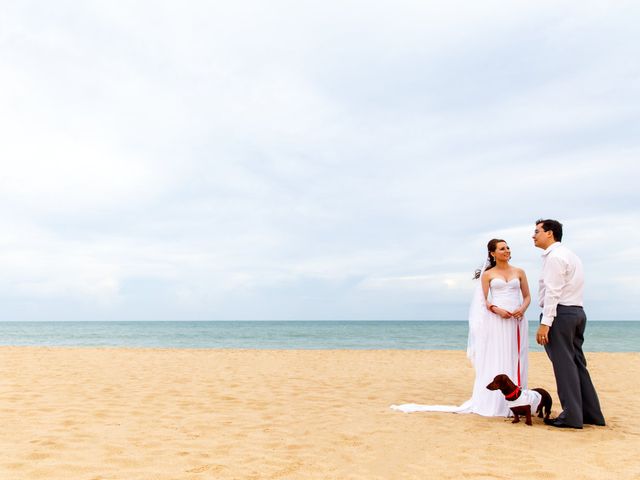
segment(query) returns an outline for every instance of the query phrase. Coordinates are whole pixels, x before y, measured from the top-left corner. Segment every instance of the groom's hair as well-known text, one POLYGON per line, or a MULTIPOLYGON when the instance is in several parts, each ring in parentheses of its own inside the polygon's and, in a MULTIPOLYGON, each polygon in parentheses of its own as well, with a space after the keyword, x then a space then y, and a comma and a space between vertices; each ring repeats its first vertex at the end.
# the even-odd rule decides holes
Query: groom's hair
POLYGON ((536 225, 541 224, 544 231, 548 231, 551 230, 553 234, 554 240, 559 242, 562 240, 563 232, 563 227, 561 223, 556 220, 548 219, 540 219, 536 221, 536 225))

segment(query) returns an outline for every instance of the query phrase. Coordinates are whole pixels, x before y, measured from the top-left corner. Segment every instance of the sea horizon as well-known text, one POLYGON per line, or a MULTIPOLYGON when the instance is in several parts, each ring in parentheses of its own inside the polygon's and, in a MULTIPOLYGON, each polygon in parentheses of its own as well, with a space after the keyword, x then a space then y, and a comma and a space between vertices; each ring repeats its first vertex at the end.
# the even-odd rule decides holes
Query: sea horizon
MULTIPOLYGON (((345 349, 368 350, 398 349, 403 350, 466 350, 468 328, 466 320, 180 320, 176 321, 166 320, 91 320, 79 321, 51 320, 29 321, 0 321, 0 346, 92 347, 149 348, 167 348, 288 349, 345 349)), ((584 351, 629 352, 640 352, 640 321, 628 320, 594 320, 587 323, 584 351)), ((531 351, 544 351, 535 341, 536 319, 528 322, 529 347, 531 351)))
MULTIPOLYGON (((120 322, 220 322, 466 322, 469 320, 449 319, 125 319, 127 320, 117 319, 108 320, 100 319, 70 320, 63 320, 59 319, 53 320, 9 320, 0 320, 0 323, 74 323, 97 322, 111 323, 120 322)), ((587 323, 600 322, 640 322, 640 319, 589 319, 587 323)), ((537 320, 528 320, 529 324, 537 320)))

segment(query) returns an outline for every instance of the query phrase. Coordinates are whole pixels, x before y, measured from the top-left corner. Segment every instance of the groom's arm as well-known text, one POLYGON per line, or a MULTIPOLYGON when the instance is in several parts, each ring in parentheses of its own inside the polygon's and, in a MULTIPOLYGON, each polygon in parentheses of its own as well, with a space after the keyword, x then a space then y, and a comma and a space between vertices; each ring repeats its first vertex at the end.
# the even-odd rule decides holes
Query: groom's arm
POLYGON ((541 320, 541 324, 551 327, 557 313, 557 307, 564 285, 564 275, 565 265, 561 258, 554 256, 547 259, 544 266, 542 274, 544 281, 543 315, 541 320))

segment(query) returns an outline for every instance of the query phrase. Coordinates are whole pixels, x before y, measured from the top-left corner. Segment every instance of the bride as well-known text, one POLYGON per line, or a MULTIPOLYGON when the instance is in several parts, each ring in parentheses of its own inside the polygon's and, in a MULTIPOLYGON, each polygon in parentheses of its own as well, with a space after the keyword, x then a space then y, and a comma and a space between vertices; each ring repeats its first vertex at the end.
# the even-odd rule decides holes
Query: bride
POLYGON ((475 368, 475 379, 471 398, 460 406, 406 404, 402 405, 392 405, 392 408, 405 412, 432 411, 461 413, 474 413, 485 416, 507 416, 511 414, 504 397, 499 391, 491 391, 485 388, 497 374, 506 374, 522 388, 526 388, 527 382, 528 352, 528 341, 527 324, 524 314, 530 303, 530 294, 525 271, 509 264, 511 253, 506 241, 499 239, 492 239, 487 244, 488 257, 485 263, 486 268, 476 271, 475 278, 480 280, 470 307, 469 320, 469 333, 467 354, 475 368))

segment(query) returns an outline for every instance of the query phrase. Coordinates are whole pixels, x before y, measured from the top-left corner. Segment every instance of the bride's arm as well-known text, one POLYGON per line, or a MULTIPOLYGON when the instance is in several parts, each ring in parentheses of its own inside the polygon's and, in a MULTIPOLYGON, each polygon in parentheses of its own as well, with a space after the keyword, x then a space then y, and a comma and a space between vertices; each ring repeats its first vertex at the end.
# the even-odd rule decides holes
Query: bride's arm
POLYGON ((525 312, 530 304, 531 300, 529 287, 526 275, 523 269, 518 269, 521 291, 523 299, 522 305, 517 309, 513 312, 513 316, 517 319, 523 317, 525 312))
POLYGON ((490 277, 485 271, 481 277, 480 281, 481 280, 484 298, 485 300, 486 308, 490 310, 492 305, 489 301, 488 297, 489 293, 490 277))

